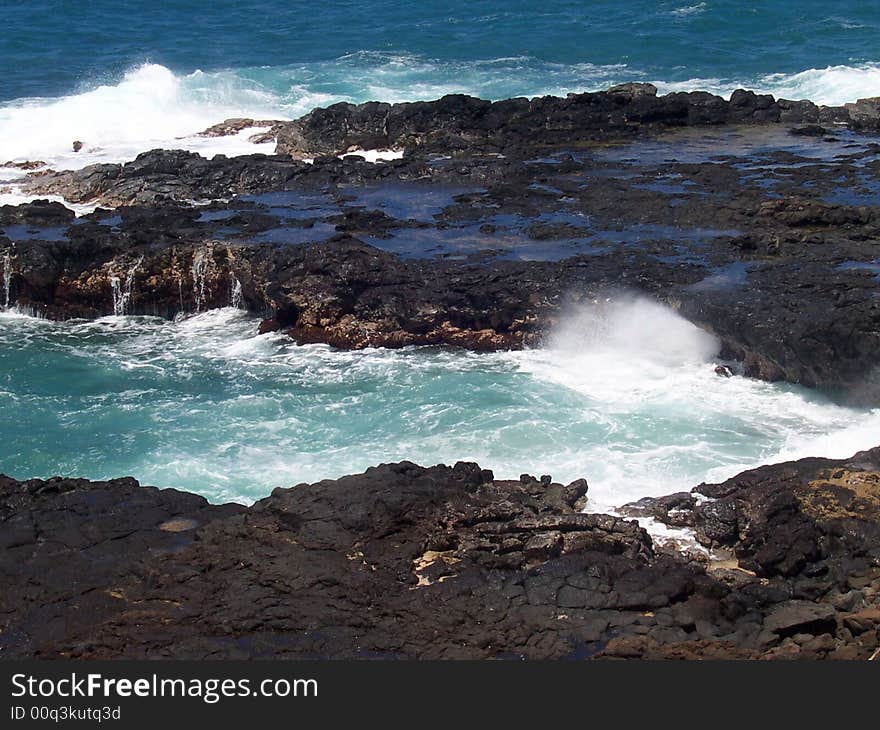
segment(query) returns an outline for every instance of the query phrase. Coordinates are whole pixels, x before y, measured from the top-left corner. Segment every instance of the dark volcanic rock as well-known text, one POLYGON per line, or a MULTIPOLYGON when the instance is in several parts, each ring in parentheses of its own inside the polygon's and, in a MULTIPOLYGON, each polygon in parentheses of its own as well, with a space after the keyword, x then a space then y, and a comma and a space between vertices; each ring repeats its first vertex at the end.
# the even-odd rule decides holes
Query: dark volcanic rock
MULTIPOLYGON (((880 144, 845 130, 830 138, 788 135, 787 124, 803 131, 849 119, 850 112, 739 91, 729 101, 704 93, 658 95, 651 85, 627 84, 602 93, 489 102, 459 95, 413 104, 338 105, 313 112, 279 131, 279 150, 318 158, 310 165, 284 154, 205 159, 189 152, 153 150, 124 165, 99 165, 72 172, 35 173, 26 184, 33 191, 119 208, 72 221, 69 213, 44 203, 0 210, 0 262, 9 281, 10 301, 56 319, 114 313, 112 281, 132 281, 126 313, 172 316, 230 304, 239 287, 243 306, 305 343, 319 342, 347 348, 445 344, 485 350, 534 346, 575 308, 612 296, 644 295, 665 303, 721 340, 721 356, 737 374, 821 388, 833 397, 862 406, 880 404, 880 303, 877 286, 880 221, 880 144), (327 156, 355 147, 406 146, 405 158, 379 164, 327 156), (191 200, 216 201, 198 209, 191 200)), ((227 120, 215 133, 233 132, 252 120, 227 120)))
MULTIPOLYGON (((822 575, 830 584, 844 585, 854 565, 878 567, 880 559, 880 448, 857 454, 849 460, 808 459, 746 471, 724 483, 697 486, 692 492, 709 498, 689 503, 683 499, 678 499, 679 510, 687 513, 698 540, 708 547, 726 546, 732 548, 741 566, 761 576, 784 576, 822 575)), ((664 501, 648 499, 627 507, 624 511, 636 515, 648 512, 661 521, 673 524, 665 515, 664 501)))
MULTIPOLYGON (((468 149, 511 152, 518 149, 593 141, 607 141, 672 127, 734 123, 774 123, 780 121, 782 109, 773 97, 742 90, 735 91, 730 101, 704 92, 675 93, 657 97, 656 88, 648 84, 625 84, 604 92, 569 95, 565 98, 543 97, 530 100, 522 98, 493 102, 462 95, 448 95, 436 101, 393 104, 373 102, 357 105, 342 103, 313 111, 300 119, 280 127, 276 152, 298 158, 324 154, 338 154, 354 148, 382 148, 397 147, 445 152, 468 149)), ((801 107, 789 106, 786 111, 789 121, 808 121, 817 114, 814 106, 807 104, 801 107)))
POLYGON ((797 136, 822 137, 828 134, 828 130, 820 125, 816 124, 809 124, 798 127, 795 127, 790 130, 790 134, 797 136))
POLYGON ((0 658, 41 655, 47 642, 66 640, 116 614, 127 603, 122 586, 145 560, 179 551, 192 542, 197 528, 215 519, 242 512, 238 505, 212 506, 202 497, 174 490, 143 487, 130 478, 99 482, 76 479, 57 479, 17 482, 0 474, 0 581, 5 588, 0 594, 0 658))
POLYGON ((198 136, 209 137, 219 137, 235 135, 247 129, 254 128, 264 128, 264 132, 256 134, 257 139, 252 138, 251 141, 260 142, 274 140, 277 130, 285 123, 278 120, 256 120, 252 118, 229 118, 221 122, 213 125, 201 132, 198 136))
POLYGON ((871 98, 861 99, 852 104, 846 104, 845 107, 849 115, 852 124, 855 128, 875 131, 880 129, 880 97, 873 97, 871 98))
POLYGON ((59 202, 51 202, 47 200, 37 200, 25 205, 6 205, 0 206, 0 226, 22 224, 49 226, 68 225, 74 220, 75 216, 74 212, 59 202))
POLYGON ((781 635, 790 635, 808 633, 817 635, 829 631, 833 632, 836 627, 836 613, 833 607, 825 604, 818 604, 808 601, 792 601, 778 605, 769 615, 764 624, 765 628, 781 635))
POLYGON ((814 227, 843 226, 849 224, 862 225, 871 223, 880 213, 876 207, 836 205, 810 199, 785 198, 761 203, 757 215, 770 217, 789 227, 800 227, 809 226, 814 227))
MULTIPOLYGON (((370 468, 363 474, 278 490, 252 507, 210 506, 194 495, 139 487, 131 478, 102 483, 62 479, 22 482, 0 477, 0 579, 13 589, 0 594, 0 657, 294 658, 323 657, 451 658, 590 658, 868 657, 880 642, 880 541, 876 487, 878 449, 844 462, 808 460, 752 472, 701 491, 736 499, 745 518, 737 544, 740 566, 693 561, 669 548, 659 551, 634 521, 576 511, 587 487, 582 480, 566 487, 546 480, 499 481, 473 463, 423 468, 407 462, 370 468), (763 580, 748 570, 759 543, 777 535, 796 542, 804 530, 821 535, 822 548, 805 556, 797 571, 764 570, 763 580), (787 492, 810 476, 828 471, 830 482, 812 486, 787 508, 767 507, 772 492, 787 492), (756 509, 773 515, 770 524, 758 523, 756 509)), ((679 495, 657 501, 668 511, 699 510, 706 504, 679 495)))
POLYGON ((102 205, 151 204, 165 200, 217 199, 240 193, 259 192, 281 188, 301 170, 301 164, 284 157, 253 155, 231 158, 219 155, 209 161, 195 153, 178 150, 155 150, 140 154, 134 161, 124 164, 95 164, 76 171, 49 172, 30 179, 26 189, 33 194, 57 194, 74 203, 100 201, 102 205))

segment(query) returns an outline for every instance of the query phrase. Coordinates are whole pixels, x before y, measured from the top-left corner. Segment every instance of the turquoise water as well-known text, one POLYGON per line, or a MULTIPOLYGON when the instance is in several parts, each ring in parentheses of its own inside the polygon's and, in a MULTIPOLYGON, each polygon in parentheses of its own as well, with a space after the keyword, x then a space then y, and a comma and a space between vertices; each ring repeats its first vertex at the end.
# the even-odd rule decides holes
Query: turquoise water
MULTIPOLYGON (((768 461, 810 455, 846 456, 875 444, 880 415, 841 408, 796 388, 714 375, 717 343, 671 313, 640 301, 573 314, 547 349, 515 353, 479 354, 440 349, 340 352, 321 346, 298 346, 279 334, 257 336, 257 320, 228 308, 177 322, 118 317, 91 322, 51 323, 9 312, 0 313, 0 470, 21 478, 59 474, 104 478, 130 474, 147 483, 199 491, 214 500, 254 501, 276 486, 342 475, 382 461, 409 459, 426 464, 474 459, 503 477, 549 473, 561 481, 587 476, 596 508, 686 488, 768 461)), ((656 82, 662 92, 700 88, 724 94, 739 86, 828 104, 880 94, 880 7, 875 1, 738 3, 731 0, 648 2, 394 2, 379 0, 317 4, 291 0, 217 0, 212 3, 48 0, 38 3, 4 3, 0 52, 0 160, 39 160, 56 169, 127 160, 152 147, 181 147, 207 155, 273 151, 274 145, 249 142, 250 131, 221 140, 198 137, 198 132, 227 117, 294 118, 318 106, 340 101, 431 99, 455 91, 496 99, 594 90, 631 80, 656 82)), ((0 167, 0 204, 23 202, 19 170, 0 167)))
POLYGON ((0 316, 0 470, 20 478, 61 474, 100 478, 132 475, 146 483, 198 491, 213 500, 251 502, 274 488, 353 473, 380 462, 408 459, 425 464, 473 459, 502 477, 548 473, 563 481, 585 476, 590 482, 594 508, 605 508, 647 495, 689 488, 705 479, 719 479, 768 460, 809 454, 839 456, 873 445, 880 415, 836 407, 800 389, 714 375, 715 340, 667 310, 645 302, 630 302, 573 316, 546 350, 485 354, 434 348, 340 352, 321 345, 299 346, 279 334, 256 335, 258 321, 237 309, 217 310, 176 322, 147 318, 112 317, 92 322, 53 323, 10 313, 0 316))

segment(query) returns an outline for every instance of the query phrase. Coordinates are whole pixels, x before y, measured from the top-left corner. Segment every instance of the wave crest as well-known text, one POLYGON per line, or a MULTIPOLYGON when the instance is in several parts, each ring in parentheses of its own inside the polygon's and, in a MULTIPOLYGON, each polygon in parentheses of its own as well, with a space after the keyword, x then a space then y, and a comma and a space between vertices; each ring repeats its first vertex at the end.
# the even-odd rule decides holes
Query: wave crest
POLYGON ((0 160, 41 159, 58 166, 77 167, 94 162, 124 160, 154 146, 172 146, 180 138, 194 135, 218 121, 231 116, 272 116, 277 110, 271 97, 241 83, 234 76, 208 75, 196 72, 187 76, 178 76, 166 67, 155 64, 144 64, 128 71, 117 84, 100 86, 81 93, 54 99, 23 99, 0 107, 0 160), (74 153, 72 146, 75 140, 83 142, 83 153, 74 153))
POLYGON ((683 81, 672 82, 660 80, 653 82, 661 93, 684 91, 703 90, 727 97, 736 89, 743 88, 792 100, 809 100, 821 105, 838 106, 864 98, 880 95, 880 65, 871 63, 857 66, 840 65, 817 69, 813 68, 790 74, 777 73, 764 75, 751 79, 694 78, 683 81))
MULTIPOLYGON (((0 106, 0 160, 44 160, 55 168, 78 168, 90 163, 127 161, 146 149, 157 147, 190 149, 210 156, 219 152, 229 155, 270 150, 271 143, 258 150, 246 140, 250 133, 231 138, 204 139, 195 135, 228 116, 286 120, 338 101, 360 102, 372 99, 393 102, 433 99, 448 93, 466 93, 493 99, 598 90, 620 82, 651 79, 648 73, 620 64, 558 64, 521 56, 472 61, 440 61, 409 54, 358 52, 328 61, 267 68, 235 69, 180 75, 159 64, 145 64, 129 70, 116 84, 107 84, 64 97, 20 99, 0 106), (84 152, 73 153, 73 140, 84 142, 84 152)), ((880 65, 868 63, 856 66, 839 65, 787 74, 769 74, 750 79, 696 78, 683 81, 655 80, 660 92, 705 90, 727 96, 736 88, 748 88, 782 97, 835 105, 880 94, 880 65)))

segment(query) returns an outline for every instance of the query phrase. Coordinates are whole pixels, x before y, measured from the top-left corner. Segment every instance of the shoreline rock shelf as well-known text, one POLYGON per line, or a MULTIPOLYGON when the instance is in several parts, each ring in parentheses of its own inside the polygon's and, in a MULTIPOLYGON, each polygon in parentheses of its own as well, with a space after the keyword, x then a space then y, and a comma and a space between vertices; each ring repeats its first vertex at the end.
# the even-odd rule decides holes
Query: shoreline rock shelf
POLYGON ((809 459, 748 471, 719 485, 699 485, 694 493, 644 501, 624 509, 675 524, 692 524, 699 540, 717 551, 713 556, 656 544, 634 520, 582 512, 588 492, 584 479, 565 485, 524 475, 518 482, 495 481, 491 472, 471 463, 423 468, 407 462, 378 466, 356 475, 276 491, 253 506, 211 505, 193 494, 140 486, 132 478, 98 482, 61 478, 20 482, 0 476, 0 578, 17 589, 0 595, 0 657, 151 658, 406 658, 410 659, 561 658, 795 658, 869 659, 880 643, 880 448, 843 460, 809 459))
MULTIPOLYGON (((740 125, 714 124, 659 134, 653 125, 625 144, 519 146, 514 154, 488 154, 479 146, 442 157, 414 147, 404 158, 382 163, 326 156, 309 165, 284 155, 205 159, 193 153, 160 150, 144 153, 131 163, 35 178, 46 190, 76 200, 98 199, 119 206, 78 218, 61 204, 42 202, 0 208, 0 250, 11 302, 49 318, 94 317, 115 313, 113 279, 124 281, 138 261, 125 312, 168 317, 236 303, 265 317, 263 329, 282 329, 303 343, 321 342, 344 348, 441 344, 486 351, 537 345, 571 306, 629 291, 660 300, 720 338, 725 358, 742 362, 745 375, 815 387, 855 405, 880 404, 880 374, 875 363, 880 340, 880 140, 843 130, 823 137, 793 135, 784 123, 740 125), (199 207, 185 201, 214 199, 199 207)), ((419 106, 445 124, 444 104, 419 106)))
MULTIPOLYGON (((0 208, 0 250, 5 302, 56 320, 127 313, 170 317, 234 304, 262 316, 261 330, 283 330, 298 340, 350 349, 428 344, 492 350, 538 346, 572 307, 633 293, 661 301, 720 339, 723 358, 739 361, 746 376, 804 384, 861 407, 880 405, 880 130, 877 99, 831 108, 737 91, 729 101, 704 93, 658 95, 651 85, 629 84, 602 93, 491 102, 459 96, 412 104, 334 105, 289 123, 227 120, 204 133, 233 135, 255 124, 277 137, 276 154, 207 160, 192 152, 153 150, 124 165, 96 165, 76 171, 32 171, 23 180, 25 191, 101 207, 84 217, 48 200, 0 208), (400 159, 374 163, 346 152, 387 148, 405 151, 400 159)), ((725 482, 625 506, 626 518, 584 513, 586 482, 559 485, 546 478, 504 482, 472 463, 424 468, 408 463, 378 466, 360 475, 277 491, 253 506, 211 505, 196 495, 141 486, 131 478, 100 482, 61 478, 23 482, 0 476, 0 579, 17 590, 0 593, 0 657, 60 657, 713 658, 870 658, 880 643, 880 447, 843 460, 807 459, 746 472, 725 482), (631 517, 691 530, 704 551, 656 543, 631 517)))

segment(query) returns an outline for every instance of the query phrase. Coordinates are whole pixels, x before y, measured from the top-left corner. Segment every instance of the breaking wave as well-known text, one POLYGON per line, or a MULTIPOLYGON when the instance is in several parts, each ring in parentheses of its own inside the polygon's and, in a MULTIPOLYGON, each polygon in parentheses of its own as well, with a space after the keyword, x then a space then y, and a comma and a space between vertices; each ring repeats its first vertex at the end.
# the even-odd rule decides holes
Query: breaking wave
POLYGON ((480 61, 439 61, 412 55, 359 52, 328 61, 283 66, 180 74, 158 64, 146 64, 130 69, 117 83, 101 85, 64 97, 20 99, 0 105, 0 163, 6 160, 41 160, 56 168, 75 168, 97 162, 123 161, 154 147, 193 149, 206 155, 272 151, 271 143, 257 146, 247 141, 252 132, 232 137, 209 139, 195 135, 224 118, 293 119, 316 107, 340 101, 359 102, 376 99, 390 102, 433 99, 448 93, 468 93, 492 99, 597 90, 631 80, 656 82, 661 92, 702 89, 728 95, 739 86, 793 99, 808 98, 818 103, 839 104, 880 93, 880 66, 873 64, 833 66, 794 73, 734 79, 702 78, 676 82, 653 77, 651 72, 619 64, 556 64, 521 56, 480 61), (72 151, 74 139, 85 145, 79 154, 72 151))
POLYGON ((0 368, 9 375, 0 389, 0 464, 16 478, 61 474, 105 478, 131 474, 146 483, 196 491, 215 501, 251 501, 264 497, 272 488, 355 473, 377 463, 407 459, 424 464, 472 459, 502 478, 516 478, 522 473, 549 474, 562 482, 585 476, 590 482, 591 509, 607 509, 635 499, 687 489, 704 480, 716 481, 761 464, 805 455, 843 457, 876 445, 880 411, 860 411, 835 405, 802 388, 714 374, 716 341, 668 309, 643 300, 623 299, 571 313, 546 349, 482 354, 436 348, 344 352, 320 345, 299 346, 280 334, 256 335, 257 320, 236 309, 215 310, 175 322, 142 317, 109 317, 93 322, 56 323, 17 315, 0 316, 0 368))

